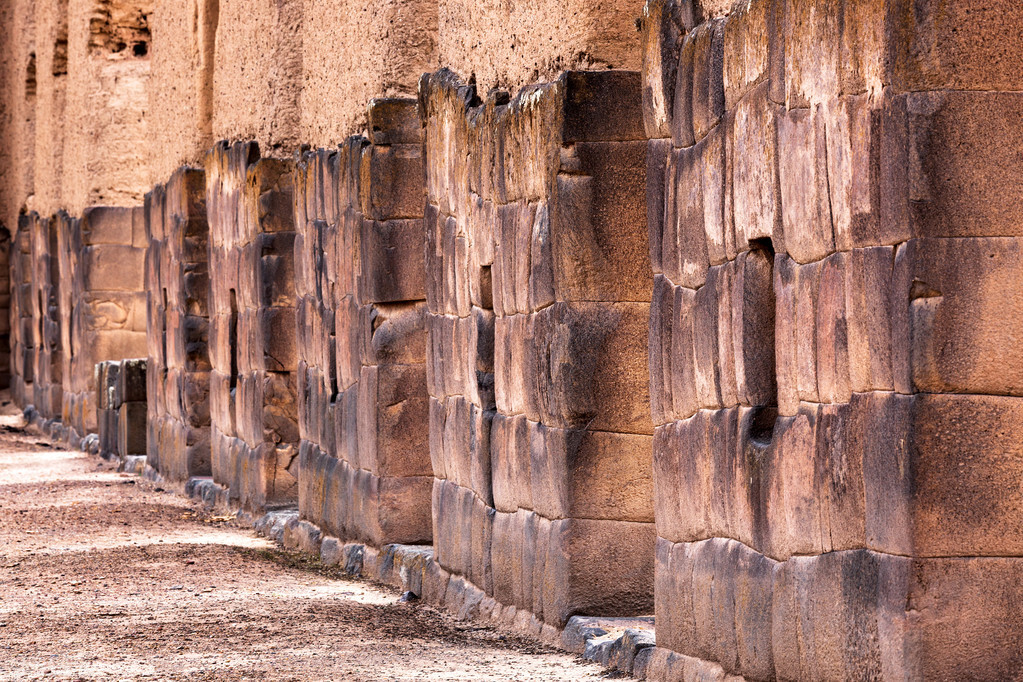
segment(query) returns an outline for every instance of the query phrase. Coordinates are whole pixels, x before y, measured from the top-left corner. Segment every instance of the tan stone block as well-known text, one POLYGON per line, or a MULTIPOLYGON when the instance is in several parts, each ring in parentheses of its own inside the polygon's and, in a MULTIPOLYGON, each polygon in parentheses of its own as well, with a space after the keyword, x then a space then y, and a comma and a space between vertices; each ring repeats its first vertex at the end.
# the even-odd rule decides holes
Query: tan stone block
POLYGON ((799 337, 797 320, 798 300, 797 280, 799 267, 787 256, 776 256, 774 271, 775 311, 775 347, 778 409, 781 415, 790 416, 795 414, 799 406, 798 373, 798 346, 797 341, 799 337))
POLYGON ((911 94, 888 100, 885 105, 886 135, 890 137, 883 159, 882 215, 887 224, 898 225, 903 221, 916 237, 1017 236, 1021 234, 1015 215, 1008 207, 1018 200, 1019 187, 1005 180, 1019 170, 1021 161, 1014 152, 1020 145, 1019 133, 1013 125, 1023 111, 1023 96, 1016 93, 987 93, 956 92, 911 94))
POLYGON ((537 313, 534 319, 530 366, 539 370, 530 377, 527 393, 539 402, 540 420, 549 425, 571 428, 585 423, 589 429, 649 434, 652 430, 649 412, 649 371, 647 361, 646 335, 649 323, 649 305, 645 303, 623 303, 613 304, 591 303, 568 304, 558 303, 537 313))
POLYGON ((809 402, 820 402, 817 371, 817 335, 808 331, 816 328, 818 313, 818 295, 820 288, 821 262, 796 267, 796 309, 795 322, 797 389, 799 400, 809 402))
POLYGON ((491 459, 494 506, 499 512, 513 513, 520 508, 533 509, 533 498, 531 480, 531 454, 530 450, 531 430, 537 427, 522 416, 508 417, 498 414, 493 419, 491 434, 491 459))
POLYGON ((554 267, 554 287, 557 300, 615 300, 648 301, 650 296, 650 258, 646 235, 646 142, 622 142, 576 143, 573 148, 581 175, 558 174, 557 205, 551 207, 552 254, 554 267))
POLYGON ((894 634, 900 635, 899 643, 905 662, 903 668, 923 679, 954 678, 1008 679, 1020 675, 1020 662, 1012 653, 1019 650, 1021 630, 1015 605, 1020 598, 1020 559, 1016 557, 975 558, 887 559, 899 563, 899 574, 908 588, 891 610, 894 634))
POLYGON ((983 2, 972 0, 965 2, 951 2, 944 0, 920 8, 907 0, 900 0, 891 7, 892 33, 887 42, 897 48, 892 50, 891 61, 893 85, 904 91, 933 90, 1020 90, 1017 68, 1021 55, 1019 43, 1015 40, 1016 28, 1023 17, 1023 8, 1011 1, 983 2))
POLYGON ((642 87, 644 122, 647 138, 668 138, 671 134, 672 110, 678 65, 678 51, 685 34, 693 25, 691 6, 687 23, 683 18, 683 9, 678 3, 664 0, 654 0, 645 4, 641 20, 642 38, 642 87))
POLYGON ((893 390, 892 365, 892 269, 894 261, 894 250, 890 247, 878 247, 867 249, 855 249, 849 253, 846 266, 846 315, 848 335, 850 386, 852 391, 893 390))
POLYGON ((425 297, 423 261, 423 227, 421 219, 410 220, 364 221, 360 245, 361 251, 359 296, 363 303, 393 302, 419 300, 425 297))
POLYGON ((144 250, 128 246, 109 244, 86 247, 81 257, 82 277, 84 291, 110 290, 119 291, 142 291, 144 286, 144 250))
POLYGON ((784 34, 786 103, 789 109, 833 101, 841 93, 842 21, 842 0, 791 0, 785 4, 784 34))
POLYGON ((657 274, 654 278, 654 290, 651 310, 648 351, 650 370, 650 390, 652 419, 655 427, 668 422, 673 409, 672 400, 672 337, 674 292, 672 286, 664 276, 657 274))
POLYGON ((675 171, 670 181, 674 186, 668 195, 675 204, 667 211, 668 218, 673 220, 673 224, 665 226, 666 230, 662 257, 672 259, 671 263, 665 263, 665 274, 676 284, 693 289, 703 285, 709 264, 708 249, 708 229, 705 225, 705 196, 702 185, 704 168, 701 150, 695 146, 671 152, 674 158, 668 169, 675 171))
POLYGON ((422 142, 423 132, 417 108, 417 100, 410 98, 375 98, 370 101, 368 107, 368 128, 370 142, 375 145, 418 144, 422 142))
POLYGON ((694 377, 695 365, 692 310, 695 303, 695 291, 681 287, 675 287, 672 308, 672 328, 671 339, 672 417, 676 419, 683 419, 693 414, 697 408, 694 377))
MULTIPOLYGON (((893 294, 909 291, 908 312, 902 300, 892 299, 896 309, 893 331, 894 339, 911 339, 912 386, 915 391, 938 393, 960 392, 1019 395, 1023 388, 1023 379, 1016 370, 1015 355, 1021 350, 1016 340, 1022 313, 1015 295, 1002 284, 1011 280, 1021 258, 1019 241, 1015 239, 938 239, 911 241, 900 251, 896 263, 893 294)), ((900 357, 896 355, 894 362, 898 373, 900 357)))
POLYGON ((753 87, 768 78, 771 52, 780 48, 778 35, 773 30, 772 14, 777 0, 744 0, 735 4, 724 25, 724 56, 723 83, 727 110, 733 110, 740 99, 753 87))
POLYGON ((821 403, 844 403, 850 400, 850 372, 849 367, 847 297, 846 287, 848 264, 847 254, 837 253, 824 260, 821 265, 820 284, 817 301, 817 318, 815 328, 817 335, 817 367, 818 393, 821 403))
POLYGON ((724 50, 724 19, 712 19, 701 24, 694 29, 693 97, 692 110, 694 137, 698 142, 720 121, 725 109, 725 98, 723 80, 724 50))
POLYGON ((254 367, 274 372, 293 371, 297 365, 295 313, 294 308, 280 308, 273 307, 260 310, 258 323, 261 336, 258 342, 260 355, 254 367))
POLYGON ((393 144, 389 145, 369 145, 364 148, 361 169, 361 208, 364 215, 371 220, 386 220, 404 218, 418 218, 422 216, 426 200, 424 184, 422 148, 420 144, 393 144))
POLYGON ((541 424, 530 430, 530 476, 534 511, 549 519, 576 518, 653 522, 651 462, 651 436, 548 428, 541 424))
POLYGON ((825 117, 819 105, 809 109, 792 109, 778 117, 778 152, 782 213, 786 251, 799 264, 820 260, 835 249, 832 225, 831 206, 828 181, 825 117))
POLYGON ((775 105, 768 101, 768 84, 762 84, 755 88, 737 105, 732 133, 732 151, 731 156, 736 249, 739 249, 750 241, 763 238, 772 238, 776 252, 784 251, 781 235, 781 192, 777 169, 776 118, 775 105))
POLYGON ((692 104, 694 71, 695 63, 695 39, 690 31, 681 38, 676 76, 669 120, 671 131, 672 142, 675 148, 692 146, 695 142, 693 127, 692 104))
POLYGON ((854 246, 870 246, 887 243, 880 231, 880 160, 881 114, 870 95, 859 95, 842 98, 825 106, 823 110, 827 142, 827 178, 836 251, 845 251, 854 246))
POLYGON ((83 245, 88 246, 106 244, 112 245, 133 246, 133 209, 129 208, 97 207, 90 207, 83 212, 80 228, 80 236, 83 245))
MULTIPOLYGON (((562 627, 570 615, 577 613, 612 616, 651 612, 653 607, 654 524, 610 521, 568 519, 553 522, 544 571, 544 621, 562 627)), ((495 548, 497 543, 495 522, 495 548)))

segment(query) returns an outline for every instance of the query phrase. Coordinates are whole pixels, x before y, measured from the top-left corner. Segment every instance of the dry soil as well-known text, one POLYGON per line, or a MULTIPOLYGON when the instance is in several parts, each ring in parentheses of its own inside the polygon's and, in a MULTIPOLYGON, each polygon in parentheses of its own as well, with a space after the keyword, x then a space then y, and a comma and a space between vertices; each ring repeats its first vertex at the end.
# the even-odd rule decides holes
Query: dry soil
POLYGON ((115 465, 79 452, 65 450, 24 429, 19 414, 7 401, 0 414, 0 680, 186 679, 195 680, 597 680, 606 675, 600 667, 511 634, 454 619, 421 604, 399 602, 397 591, 344 577, 310 559, 283 551, 227 518, 211 515, 189 500, 135 476, 117 473, 115 465))

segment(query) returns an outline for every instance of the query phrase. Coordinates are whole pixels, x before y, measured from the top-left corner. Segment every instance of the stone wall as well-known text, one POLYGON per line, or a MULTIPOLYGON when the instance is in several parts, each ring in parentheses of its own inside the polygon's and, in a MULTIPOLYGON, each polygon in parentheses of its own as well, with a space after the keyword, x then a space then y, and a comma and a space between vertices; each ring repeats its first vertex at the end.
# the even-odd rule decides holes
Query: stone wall
POLYGON ((420 124, 414 99, 374 100, 369 107, 370 137, 352 137, 338 149, 304 153, 296 170, 296 277, 298 289, 299 416, 302 441, 299 499, 300 514, 337 538, 367 542, 377 547, 390 543, 428 543, 432 536, 430 504, 433 475, 430 458, 425 356, 425 303, 422 218, 425 198, 420 124))
POLYGON ((296 284, 294 266, 293 163, 261 157, 256 143, 217 144, 206 157, 206 202, 209 227, 210 316, 209 339, 212 478, 228 490, 230 498, 245 507, 255 510, 296 502, 299 437, 297 418, 296 284))
POLYGON ((753 0, 737 4, 728 18, 694 23, 682 3, 649 2, 645 14, 644 102, 649 143, 649 222, 655 278, 650 334, 657 545, 656 562, 657 674, 665 678, 714 668, 751 679, 820 679, 1009 677, 1019 672, 1014 653, 1023 631, 1007 605, 1020 599, 1019 566, 1016 446, 993 435, 1012 433, 1018 423, 1013 339, 1023 323, 1008 273, 1017 267, 1019 221, 1001 208, 1019 190, 1002 180, 1019 167, 1019 134, 1011 126, 1022 104, 1018 94, 986 91, 1014 86, 962 49, 979 35, 972 9, 874 3, 753 0))
POLYGON ((12 299, 11 272, 12 239, 9 230, 0 223, 0 389, 10 388, 11 380, 11 375, 10 371, 12 362, 11 347, 11 303, 12 299))
POLYGON ((651 605, 654 531, 645 336, 651 290, 645 228, 644 180, 646 151, 639 102, 639 75, 634 72, 570 72, 553 83, 524 89, 513 99, 496 92, 483 102, 448 70, 424 77, 420 87, 427 166, 426 246, 428 357, 435 558, 444 569, 465 578, 500 603, 559 627, 573 614, 630 615, 647 611, 651 605))
POLYGON ((58 234, 60 281, 68 284, 69 294, 65 297, 61 286, 60 319, 67 322, 67 334, 62 333, 61 354, 65 360, 62 420, 79 438, 97 431, 95 366, 102 361, 144 357, 146 353, 146 300, 143 288, 146 238, 143 209, 94 207, 87 210, 80 219, 61 218, 58 234))
POLYGON ((18 219, 18 227, 12 239, 10 254, 10 265, 11 299, 10 303, 11 337, 11 394, 15 403, 26 407, 34 396, 32 384, 34 379, 36 335, 35 310, 32 281, 33 270, 31 259, 31 231, 34 218, 23 213, 18 219))
POLYGON ((104 361, 96 364, 96 403, 98 427, 98 442, 99 454, 108 459, 116 459, 123 463, 130 457, 144 457, 147 451, 147 390, 146 359, 127 359, 120 361, 104 361))
POLYGON ((174 172, 165 185, 157 185, 146 197, 146 231, 148 242, 146 257, 146 274, 148 361, 148 431, 147 464, 168 480, 183 481, 190 477, 211 475, 209 322, 209 226, 206 214, 206 184, 204 170, 184 167, 174 172))
POLYGON ((32 403, 39 414, 46 419, 58 418, 61 414, 63 395, 63 362, 60 344, 59 290, 60 286, 57 236, 58 218, 46 219, 34 213, 28 215, 29 239, 31 243, 32 317, 34 326, 35 346, 33 377, 32 403))

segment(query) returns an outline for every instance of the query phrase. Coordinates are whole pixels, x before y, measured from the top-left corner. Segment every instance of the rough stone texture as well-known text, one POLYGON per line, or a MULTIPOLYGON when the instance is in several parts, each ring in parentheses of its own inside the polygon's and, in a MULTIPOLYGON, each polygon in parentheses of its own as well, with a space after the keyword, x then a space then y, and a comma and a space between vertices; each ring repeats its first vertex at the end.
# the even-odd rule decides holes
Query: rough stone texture
POLYGON ((11 387, 12 399, 20 406, 26 407, 34 397, 34 388, 36 335, 38 326, 35 322, 36 305, 34 301, 32 280, 33 270, 31 258, 31 233, 36 217, 24 214, 19 217, 17 229, 12 238, 10 258, 10 283, 11 291, 10 310, 11 332, 10 336, 11 358, 11 387))
POLYGON ((100 454, 109 459, 116 459, 127 465, 129 458, 145 458, 147 447, 146 359, 128 359, 121 361, 106 361, 96 364, 96 403, 99 449, 100 454))
POLYGON ((975 5, 743 0, 724 21, 688 22, 682 5, 652 1, 644 14, 644 112, 648 143, 648 219, 655 276, 649 335, 655 503, 657 647, 645 664, 648 679, 721 679, 734 674, 749 679, 1009 679, 1023 673, 1015 651, 1023 629, 1003 606, 1019 599, 1019 582, 1009 575, 1023 565, 1016 428, 1022 385, 1014 355, 1023 323, 1014 281, 1019 258, 1018 218, 1007 208, 1017 187, 1005 180, 1019 162, 1018 107, 1017 88, 962 50, 969 43, 1003 63, 1019 45, 999 40, 999 27, 1018 10, 975 5))
POLYGON ((429 543, 432 537, 430 509, 433 480, 429 443, 429 408, 426 377, 426 317, 422 218, 425 196, 420 124, 414 99, 374 100, 367 116, 373 123, 371 137, 353 136, 338 149, 309 151, 298 160, 295 182, 295 273, 298 301, 298 404, 301 445, 299 508, 302 516, 337 538, 380 546, 390 543, 429 543))
POLYGON ((425 127, 427 193, 426 232, 427 356, 436 562, 496 601, 559 628, 573 615, 634 615, 651 607, 653 518, 646 357, 643 335, 649 313, 649 258, 645 235, 644 169, 645 145, 639 106, 639 76, 636 72, 567 73, 555 82, 523 89, 512 99, 494 93, 484 102, 447 70, 423 78, 419 98, 425 127))
POLYGON ((209 320, 210 311, 209 226, 207 222, 205 172, 200 169, 182 167, 174 172, 166 184, 156 186, 146 197, 146 271, 148 366, 148 464, 168 480, 184 481, 193 476, 211 476, 209 320))
POLYGON ((88 210, 77 220, 61 214, 58 221, 57 242, 61 286, 58 293, 63 385, 61 419, 79 438, 96 433, 96 365, 102 361, 146 357, 146 325, 144 281, 145 257, 145 219, 143 209, 95 207, 88 210))
POLYGON ((11 347, 12 296, 11 277, 12 236, 6 228, 0 225, 0 389, 11 387, 11 366, 12 362, 11 347))
POLYGON ((293 213, 293 162, 261 157, 256 143, 217 144, 205 158, 206 208, 209 225, 209 270, 210 276, 209 331, 211 443, 211 468, 214 481, 228 489, 230 498, 250 510, 296 502, 299 435, 297 407, 296 286, 294 263, 295 237, 293 213))
POLYGON ((28 217, 32 279, 31 290, 35 344, 32 394, 30 401, 43 419, 54 419, 61 415, 63 392, 62 374, 63 366, 60 344, 59 290, 60 286, 57 235, 58 218, 45 219, 32 212, 28 217))

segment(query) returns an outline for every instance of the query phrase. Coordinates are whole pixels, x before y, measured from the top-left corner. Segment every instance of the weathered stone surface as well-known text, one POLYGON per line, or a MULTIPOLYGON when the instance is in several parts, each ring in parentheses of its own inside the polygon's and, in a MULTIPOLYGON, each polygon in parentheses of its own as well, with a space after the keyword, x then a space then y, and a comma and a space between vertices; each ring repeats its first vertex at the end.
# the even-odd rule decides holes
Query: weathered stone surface
POLYGON ((429 445, 431 412, 427 389, 423 209, 425 201, 421 132, 414 100, 379 101, 370 106, 371 138, 350 137, 339 151, 319 150, 301 154, 295 170, 295 229, 294 252, 298 330, 293 351, 297 358, 299 391, 297 403, 301 446, 298 501, 302 516, 343 540, 358 540, 380 548, 390 543, 429 543, 433 533, 430 506, 433 484, 429 445))
MULTIPOLYGON (((633 614, 649 609, 653 529, 648 372, 646 340, 650 305, 650 248, 647 241, 648 186, 642 168, 648 155, 640 121, 638 75, 621 72, 569 73, 553 83, 530 86, 506 103, 496 95, 481 103, 448 71, 424 76, 420 90, 426 134, 428 359, 434 538, 439 564, 522 616, 559 627, 575 612, 633 614)), ((704 104, 714 98, 704 87, 704 104)))
POLYGON ((296 500, 299 429, 297 425, 295 315, 293 187, 291 164, 275 159, 263 159, 253 143, 222 144, 210 151, 205 162, 206 212, 209 223, 209 261, 210 285, 208 346, 210 363, 211 471, 215 481, 228 489, 231 498, 253 511, 296 500))

